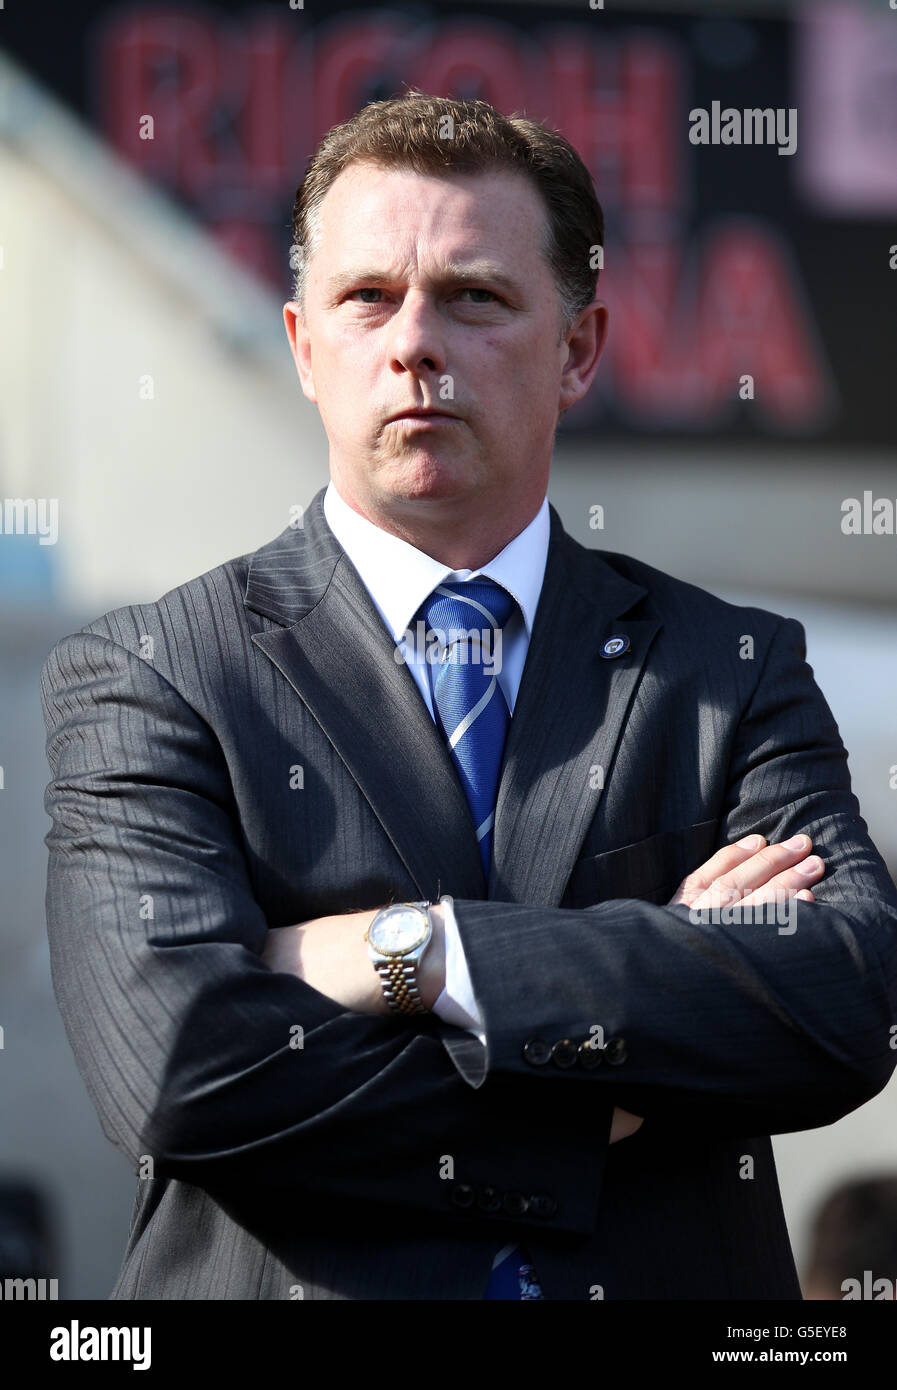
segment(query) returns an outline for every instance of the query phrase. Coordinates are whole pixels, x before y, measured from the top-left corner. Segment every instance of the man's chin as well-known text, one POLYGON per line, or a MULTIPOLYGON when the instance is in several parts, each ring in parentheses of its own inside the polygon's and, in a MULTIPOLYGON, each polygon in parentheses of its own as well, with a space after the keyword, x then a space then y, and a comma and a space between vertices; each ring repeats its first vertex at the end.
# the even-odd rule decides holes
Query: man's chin
POLYGON ((409 502, 442 501, 464 498, 476 489, 478 480, 474 469, 455 461, 448 462, 423 453, 414 458, 398 461, 391 467, 382 471, 379 478, 382 495, 409 502))

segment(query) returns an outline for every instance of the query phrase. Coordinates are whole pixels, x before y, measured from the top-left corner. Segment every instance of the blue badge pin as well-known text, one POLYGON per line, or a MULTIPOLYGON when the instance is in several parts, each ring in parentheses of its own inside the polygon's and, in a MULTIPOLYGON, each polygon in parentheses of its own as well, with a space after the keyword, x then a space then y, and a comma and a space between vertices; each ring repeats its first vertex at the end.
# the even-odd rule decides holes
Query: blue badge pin
POLYGON ((606 659, 611 659, 619 656, 626 652, 630 646, 630 641, 627 635, 614 635, 605 641, 601 650, 601 656, 606 659))

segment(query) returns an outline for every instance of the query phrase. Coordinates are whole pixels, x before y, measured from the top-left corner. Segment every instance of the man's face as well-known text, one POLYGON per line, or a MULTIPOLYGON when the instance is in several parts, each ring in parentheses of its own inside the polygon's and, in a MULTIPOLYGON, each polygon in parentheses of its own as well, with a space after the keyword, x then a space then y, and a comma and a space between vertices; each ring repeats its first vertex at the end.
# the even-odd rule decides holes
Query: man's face
POLYGON ((304 320, 288 313, 287 323, 304 393, 318 405, 330 444, 331 472, 339 491, 366 512, 406 514, 430 503, 447 510, 497 504, 511 497, 533 514, 546 490, 558 412, 586 389, 564 371, 571 349, 560 337, 560 305, 555 281, 541 251, 548 219, 537 190, 524 176, 510 172, 434 177, 355 162, 336 179, 322 203, 320 243, 309 264, 304 320), (404 411, 429 407, 446 413, 432 419, 392 418, 404 411))

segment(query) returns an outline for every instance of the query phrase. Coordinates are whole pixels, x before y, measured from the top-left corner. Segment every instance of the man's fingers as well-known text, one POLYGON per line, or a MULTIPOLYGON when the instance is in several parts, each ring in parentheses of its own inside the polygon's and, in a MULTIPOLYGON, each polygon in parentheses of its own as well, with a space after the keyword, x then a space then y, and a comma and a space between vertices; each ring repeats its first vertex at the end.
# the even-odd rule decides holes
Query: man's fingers
POLYGON ((824 873, 824 864, 818 855, 810 855, 811 841, 807 835, 799 835, 786 842, 768 845, 716 879, 700 896, 692 900, 690 905, 696 907, 712 907, 745 899, 751 894, 765 887, 771 887, 774 891, 767 897, 756 901, 767 901, 773 898, 775 890, 789 890, 788 896, 795 896, 797 891, 818 881, 824 873))
POLYGON ((694 897, 707 889, 718 878, 730 872, 757 853, 766 843, 764 837, 758 834, 753 834, 720 849, 707 861, 684 879, 670 905, 683 902, 692 905, 694 897))
POLYGON ((798 884, 797 877, 792 877, 793 871, 787 875, 784 875, 747 895, 740 900, 739 905, 757 905, 767 902, 783 901, 790 898, 797 898, 801 900, 814 901, 813 892, 798 884))

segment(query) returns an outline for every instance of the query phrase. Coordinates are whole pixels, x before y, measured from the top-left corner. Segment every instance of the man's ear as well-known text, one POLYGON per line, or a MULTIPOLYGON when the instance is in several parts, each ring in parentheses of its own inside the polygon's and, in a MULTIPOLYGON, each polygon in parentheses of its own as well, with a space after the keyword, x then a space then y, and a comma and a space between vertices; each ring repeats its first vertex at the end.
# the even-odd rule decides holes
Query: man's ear
POLYGON ((304 395, 312 402, 316 402, 311 362, 311 345, 303 314, 299 304, 295 301, 289 301, 284 306, 283 311, 284 323, 291 351, 304 395))
POLYGON ((567 357, 562 373, 559 406, 562 413, 584 396, 592 383, 607 336, 608 320, 607 306, 601 301, 594 300, 579 315, 566 338, 567 346, 567 357))

